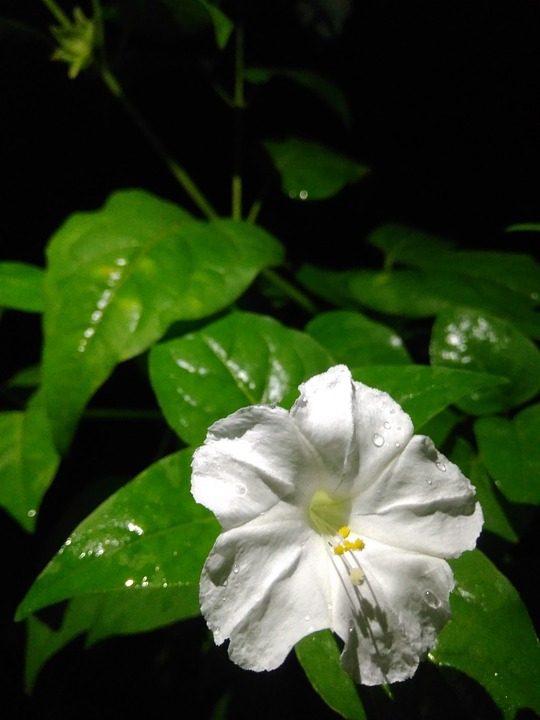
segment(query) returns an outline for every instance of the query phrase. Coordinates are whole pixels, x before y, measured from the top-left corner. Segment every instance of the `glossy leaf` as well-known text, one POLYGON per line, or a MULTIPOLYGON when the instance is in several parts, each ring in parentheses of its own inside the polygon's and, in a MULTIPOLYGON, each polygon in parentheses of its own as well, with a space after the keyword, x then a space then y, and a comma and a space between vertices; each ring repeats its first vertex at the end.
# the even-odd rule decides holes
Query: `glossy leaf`
POLYGON ((377 366, 353 368, 354 378, 368 385, 385 391, 391 395, 411 417, 418 432, 428 421, 449 406, 455 404, 463 397, 484 388, 497 385, 505 380, 487 374, 419 365, 408 365, 404 366, 377 366))
POLYGON ((465 368, 473 371, 489 373, 507 378, 508 383, 479 392, 459 402, 459 407, 466 412, 476 415, 503 412, 532 398, 540 389, 540 352, 533 342, 512 325, 481 311, 467 308, 449 308, 439 314, 434 324, 430 346, 430 356, 434 365, 452 368, 465 368))
POLYGON ((43 380, 47 408, 59 447, 66 449, 77 420, 90 397, 109 376, 117 363, 141 353, 162 336, 173 321, 198 319, 212 314, 226 307, 245 291, 262 268, 280 263, 283 253, 281 245, 263 230, 245 223, 229 220, 210 222, 195 221, 181 208, 142 191, 133 190, 114 193, 101 210, 72 215, 52 238, 47 252, 49 265, 45 286, 46 299, 43 380))
POLYGON ((464 672, 484 686, 494 699, 506 719, 511 720, 520 708, 530 708, 540 714, 540 646, 527 610, 514 587, 479 550, 474 550, 451 562, 457 585, 451 596, 452 619, 441 632, 430 656, 437 664, 450 666, 464 672))
POLYGON ((530 299, 499 284, 477 277, 472 283, 471 278, 448 269, 442 263, 435 269, 408 268, 381 270, 328 271, 308 265, 302 267, 297 275, 299 282, 316 295, 340 307, 357 309, 368 308, 385 314, 415 318, 431 317, 446 309, 453 308, 457 301, 464 306, 487 312, 500 318, 509 320, 524 333, 540 339, 540 317, 531 306, 530 299))
POLYGON ((340 116, 345 125, 349 125, 351 120, 347 101, 345 96, 339 88, 321 75, 317 73, 305 70, 251 67, 245 70, 244 77, 249 83, 260 85, 268 82, 275 77, 283 77, 307 89, 318 97, 329 107, 340 116))
POLYGON ((298 281, 314 294, 339 307, 353 309, 369 308, 390 315, 400 315, 412 318, 432 317, 446 306, 446 302, 435 290, 425 287, 423 274, 417 270, 376 271, 372 270, 330 271, 305 264, 297 274, 298 281))
POLYGON ((320 314, 306 325, 306 331, 331 352, 338 362, 353 366, 383 364, 408 364, 411 360, 400 336, 383 324, 374 321, 358 313, 343 311, 334 311, 320 314))
POLYGON ((67 599, 92 594, 114 593, 114 601, 102 600, 95 635, 102 637, 117 626, 132 622, 132 631, 142 619, 143 629, 153 626, 153 621, 141 612, 133 618, 120 621, 116 598, 128 608, 133 597, 134 609, 140 607, 138 597, 155 607, 154 602, 163 604, 167 622, 196 615, 198 604, 198 583, 202 566, 218 533, 219 527, 214 517, 204 508, 194 502, 190 492, 190 472, 191 450, 185 450, 169 456, 152 465, 103 503, 77 527, 38 577, 17 610, 17 619, 22 619, 42 608, 67 599), (145 591, 164 593, 149 601, 145 591), (169 596, 174 597, 174 606, 170 605, 169 596), (110 615, 104 618, 105 608, 110 615))
POLYGON ((442 269, 465 277, 486 280, 498 285, 502 292, 506 288, 526 297, 533 305, 540 300, 540 265, 530 256, 523 253, 455 250, 448 241, 402 225, 386 224, 375 229, 368 237, 369 242, 383 251, 385 255, 385 267, 398 263, 438 273, 442 269))
POLYGON ((450 454, 450 459, 458 465, 466 477, 470 479, 476 488, 478 500, 482 508, 484 519, 484 530, 491 532, 510 542, 517 542, 519 538, 504 508, 499 495, 481 460, 477 456, 472 446, 463 437, 458 437, 450 454))
POLYGON ((303 638, 295 647, 297 657, 313 687, 331 709, 349 720, 363 720, 367 718, 355 684, 347 673, 342 668, 340 662, 340 651, 331 630, 324 630, 303 638))
POLYGON ((30 400, 25 411, 19 411, 0 413, 0 503, 23 528, 29 532, 34 530, 38 510, 44 495, 54 478, 60 462, 60 458, 53 442, 52 433, 45 410, 41 393, 37 393, 30 400))
POLYGON ((281 187, 283 192, 293 199, 306 200, 319 200, 332 197, 348 184, 356 182, 370 172, 368 168, 320 144, 296 138, 290 138, 283 141, 267 141, 263 143, 281 177, 281 187))
POLYGON ((478 419, 473 426, 481 457, 492 477, 503 494, 512 502, 536 504, 540 503, 540 404, 535 404, 516 414, 512 420, 501 417, 487 417, 478 419))
POLYGON ((0 308, 7 308, 30 312, 43 312, 43 298, 42 289, 44 272, 42 268, 27 263, 17 262, 0 262, 0 308))
POLYGON ((308 335, 286 327, 269 317, 239 311, 187 335, 154 346, 150 353, 150 379, 160 405, 169 424, 184 441, 195 446, 203 442, 210 424, 242 407, 258 403, 278 403, 288 408, 298 396, 298 384, 335 363, 327 351, 308 335))

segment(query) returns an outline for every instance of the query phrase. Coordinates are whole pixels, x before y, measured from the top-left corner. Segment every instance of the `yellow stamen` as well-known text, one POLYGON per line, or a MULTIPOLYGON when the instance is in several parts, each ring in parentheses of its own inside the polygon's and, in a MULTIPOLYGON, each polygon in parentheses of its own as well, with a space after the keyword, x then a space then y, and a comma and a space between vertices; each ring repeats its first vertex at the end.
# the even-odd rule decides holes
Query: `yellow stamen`
POLYGON ((309 508, 309 517, 310 523, 321 535, 333 540, 329 544, 332 548, 335 555, 342 556, 347 551, 364 550, 364 543, 360 538, 350 541, 351 530, 345 523, 350 515, 350 499, 334 496, 322 489, 314 492, 309 508), (336 528, 339 541, 335 546, 336 528))
POLYGON ((366 544, 359 538, 352 542, 347 540, 346 540, 334 547, 334 553, 337 555, 341 555, 345 552, 355 550, 363 550, 366 544))

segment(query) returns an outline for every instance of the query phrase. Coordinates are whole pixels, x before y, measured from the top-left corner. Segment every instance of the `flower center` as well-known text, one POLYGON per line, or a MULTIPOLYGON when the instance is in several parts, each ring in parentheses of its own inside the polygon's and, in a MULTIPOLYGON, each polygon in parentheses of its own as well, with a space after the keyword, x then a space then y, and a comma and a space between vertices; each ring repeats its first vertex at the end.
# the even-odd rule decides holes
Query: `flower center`
POLYGON ((324 490, 319 490, 313 495, 309 509, 309 517, 311 525, 320 535, 326 535, 335 536, 339 529, 347 524, 350 511, 350 501, 345 498, 337 498, 324 490))
MULTIPOLYGON (((319 534, 328 538, 328 543, 335 555, 341 556, 350 551, 361 551, 365 546, 364 542, 358 537, 351 539, 351 531, 347 524, 350 513, 350 500, 342 498, 337 498, 324 490, 317 490, 313 496, 309 509, 309 517, 310 523, 319 534)), ((364 578, 364 574, 359 566, 351 566, 344 557, 349 574, 350 579, 353 584, 360 584, 364 578)))

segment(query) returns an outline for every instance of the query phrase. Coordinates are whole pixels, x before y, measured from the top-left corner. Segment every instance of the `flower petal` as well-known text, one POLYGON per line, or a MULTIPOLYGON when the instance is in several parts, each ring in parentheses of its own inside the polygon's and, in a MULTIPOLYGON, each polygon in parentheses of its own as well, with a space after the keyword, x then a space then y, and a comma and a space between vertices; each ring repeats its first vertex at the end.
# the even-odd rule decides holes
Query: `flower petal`
POLYGON ((240 528, 236 528, 220 535, 204 567, 200 587, 201 610, 218 645, 230 637, 229 654, 232 660, 243 668, 258 671, 274 669, 282 663, 294 645, 307 634, 330 626, 330 598, 326 562, 327 556, 322 539, 311 530, 306 533, 306 525, 292 519, 284 519, 281 508, 274 508, 269 514, 274 520, 268 517, 240 528))
MULTIPOLYGON (((449 594, 453 586, 453 575, 445 560, 394 550, 372 541, 361 555, 361 565, 365 575, 364 583, 352 588, 355 602, 348 602, 349 611, 337 616, 334 629, 346 643, 341 657, 343 666, 356 682, 371 685, 401 681, 412 676, 421 660, 433 644, 437 634, 450 617, 449 594), (356 616, 350 612, 355 605, 358 609, 356 616)), ((343 585, 344 589, 351 595, 351 589, 343 585)), ((347 604, 342 602, 342 608, 347 609, 347 604)))
POLYGON ((387 394, 354 381, 346 366, 336 366, 300 385, 301 395, 290 411, 267 406, 247 407, 214 424, 193 458, 192 492, 196 500, 212 510, 224 529, 205 563, 200 584, 201 609, 218 645, 229 639, 229 655, 236 664, 252 670, 270 670, 282 663, 294 644, 307 634, 331 627, 343 640, 342 664, 356 682, 370 685, 393 682, 411 677, 450 615, 449 594, 453 586, 453 573, 444 558, 455 557, 474 546, 484 520, 472 485, 449 460, 437 452, 429 438, 414 435, 411 419, 387 394))
POLYGON ((301 395, 292 408, 291 414, 301 431, 321 455, 325 465, 334 478, 334 489, 344 493, 359 493, 372 484, 379 475, 394 459, 413 435, 412 420, 388 394, 353 381, 349 370, 346 366, 338 365, 319 375, 315 376, 300 386, 301 395))
POLYGON ((394 547, 446 558, 455 557, 474 547, 482 527, 483 515, 475 496, 475 489, 459 468, 436 450, 431 440, 423 436, 415 436, 410 442, 396 461, 371 488, 353 501, 351 524, 365 541, 370 538, 394 547))
POLYGON ((325 481, 322 477, 325 473, 317 455, 299 431, 288 412, 279 407, 253 406, 238 411, 211 426, 205 444, 195 451, 192 464, 192 492, 196 501, 212 510, 224 529, 240 525, 260 515, 285 498, 302 506, 306 506, 316 484, 325 481))

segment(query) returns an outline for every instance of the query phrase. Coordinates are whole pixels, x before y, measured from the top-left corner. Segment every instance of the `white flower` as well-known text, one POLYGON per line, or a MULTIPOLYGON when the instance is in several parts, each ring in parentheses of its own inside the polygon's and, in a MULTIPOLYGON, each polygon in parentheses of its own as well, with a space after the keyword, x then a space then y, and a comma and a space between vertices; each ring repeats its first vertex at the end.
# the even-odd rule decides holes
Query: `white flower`
POLYGON ((411 419, 388 394, 353 381, 347 367, 338 365, 300 385, 301 395, 290 411, 261 404, 241 409, 211 426, 204 445, 196 450, 193 461, 192 490, 195 499, 213 511, 223 528, 205 564, 200 581, 200 607, 217 645, 230 638, 229 655, 241 667, 257 671, 276 669, 299 640, 314 631, 329 628, 343 640, 342 665, 355 681, 369 685, 394 682, 411 677, 450 615, 449 594, 453 587, 453 575, 445 558, 453 558, 474 547, 484 520, 472 486, 456 466, 438 452, 428 437, 414 436, 411 419))

